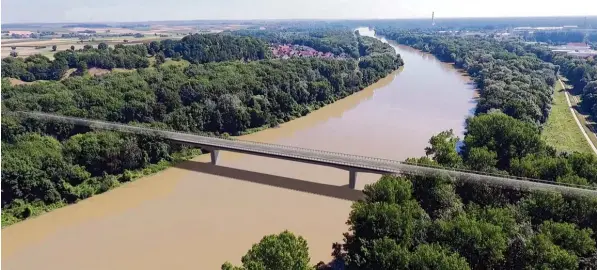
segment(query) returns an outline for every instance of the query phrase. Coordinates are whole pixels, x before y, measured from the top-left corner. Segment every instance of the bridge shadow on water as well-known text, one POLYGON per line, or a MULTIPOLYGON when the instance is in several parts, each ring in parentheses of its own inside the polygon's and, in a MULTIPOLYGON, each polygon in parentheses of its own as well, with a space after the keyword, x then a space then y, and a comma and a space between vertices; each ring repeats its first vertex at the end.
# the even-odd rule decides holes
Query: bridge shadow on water
POLYGON ((250 182, 265 185, 308 193, 345 200, 354 201, 361 199, 363 195, 362 191, 350 189, 348 185, 338 186, 326 184, 307 181, 299 179, 274 175, 246 170, 223 166, 219 165, 215 166, 208 162, 201 162, 190 160, 176 165, 175 167, 187 170, 225 177, 231 179, 250 182))

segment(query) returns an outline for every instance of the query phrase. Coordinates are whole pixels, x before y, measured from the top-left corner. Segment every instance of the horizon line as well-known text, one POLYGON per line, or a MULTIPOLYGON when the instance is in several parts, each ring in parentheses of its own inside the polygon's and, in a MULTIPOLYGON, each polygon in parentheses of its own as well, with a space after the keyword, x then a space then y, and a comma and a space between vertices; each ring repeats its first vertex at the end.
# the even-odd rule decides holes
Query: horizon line
MULTIPOLYGON (((235 21, 239 22, 248 21, 354 21, 377 20, 409 20, 430 19, 427 17, 412 17, 410 18, 297 18, 277 19, 273 18, 263 19, 172 19, 158 20, 136 21, 72 21, 50 22, 0 22, 0 25, 38 24, 82 24, 84 23, 93 24, 138 23, 175 22, 214 21, 235 21)), ((501 18, 505 19, 512 18, 576 18, 574 17, 583 18, 588 18, 597 17, 597 15, 535 15, 533 16, 490 16, 476 17, 472 16, 460 17, 443 17, 435 18, 436 20, 455 19, 490 19, 501 18)))

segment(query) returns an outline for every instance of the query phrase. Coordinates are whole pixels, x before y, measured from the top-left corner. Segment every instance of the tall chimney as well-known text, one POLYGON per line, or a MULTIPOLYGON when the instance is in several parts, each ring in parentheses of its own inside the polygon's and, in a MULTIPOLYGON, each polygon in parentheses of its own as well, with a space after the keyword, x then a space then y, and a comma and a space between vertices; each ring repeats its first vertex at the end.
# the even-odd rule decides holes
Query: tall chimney
POLYGON ((434 15, 434 10, 432 13, 432 26, 436 25, 435 24, 434 15))

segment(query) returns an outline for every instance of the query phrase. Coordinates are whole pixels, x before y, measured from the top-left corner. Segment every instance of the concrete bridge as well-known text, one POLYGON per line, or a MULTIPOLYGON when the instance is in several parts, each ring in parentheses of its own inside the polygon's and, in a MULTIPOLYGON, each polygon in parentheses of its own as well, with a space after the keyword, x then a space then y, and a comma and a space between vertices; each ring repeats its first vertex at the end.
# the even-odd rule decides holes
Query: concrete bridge
POLYGON ((179 132, 160 130, 102 121, 79 118, 36 112, 14 112, 18 115, 37 119, 57 121, 77 125, 90 127, 94 129, 114 130, 129 133, 158 136, 176 142, 197 146, 210 152, 212 165, 217 165, 220 151, 227 151, 260 156, 333 167, 347 171, 349 187, 355 189, 357 173, 362 172, 381 174, 396 174, 429 175, 445 174, 454 178, 458 181, 481 183, 497 186, 505 186, 516 189, 533 190, 556 191, 571 195, 582 195, 597 196, 597 189, 583 186, 565 185, 544 180, 485 174, 476 172, 418 165, 392 160, 296 147, 281 145, 211 137, 179 132))

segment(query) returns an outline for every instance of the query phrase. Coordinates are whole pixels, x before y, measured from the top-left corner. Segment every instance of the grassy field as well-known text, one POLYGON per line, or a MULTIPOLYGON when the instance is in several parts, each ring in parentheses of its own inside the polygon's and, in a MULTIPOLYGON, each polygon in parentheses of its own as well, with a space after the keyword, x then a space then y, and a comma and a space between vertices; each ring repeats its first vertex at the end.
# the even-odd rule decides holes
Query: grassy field
POLYGON ((548 144, 554 147, 559 151, 566 151, 570 152, 575 151, 585 153, 592 153, 591 149, 577 125, 569 108, 566 100, 565 91, 560 83, 557 83, 556 86, 553 99, 552 109, 548 120, 544 127, 542 135, 548 144))
POLYGON ((186 67, 190 65, 190 61, 189 63, 187 60, 180 59, 182 60, 176 61, 171 59, 167 59, 166 62, 163 63, 162 66, 173 66, 186 67))
POLYGON ((26 57, 35 54, 41 54, 52 59, 55 52, 51 50, 53 45, 57 45, 57 51, 62 51, 70 49, 74 45, 76 50, 84 47, 84 45, 91 45, 95 47, 100 43, 106 43, 111 47, 117 44, 123 44, 128 45, 146 43, 153 41, 168 39, 181 39, 183 35, 174 35, 167 37, 152 36, 141 37, 143 38, 125 37, 99 38, 79 43, 79 39, 71 38, 67 39, 63 38, 46 40, 46 39, 39 40, 31 39, 13 41, 9 45, 8 41, 2 40, 2 43, 7 43, 6 46, 2 46, 1 51, 1 58, 8 57, 12 51, 12 47, 16 47, 16 51, 20 57, 26 57), (46 48, 35 49, 35 46, 46 46, 46 48), (129 41, 126 44, 124 41, 125 39, 129 41))
POLYGON ((592 143, 597 146, 597 130, 594 128, 597 127, 597 123, 591 119, 590 118, 587 114, 583 114, 579 112, 578 107, 580 104, 580 97, 577 95, 570 95, 571 102, 573 106, 574 107, 578 109, 575 109, 575 113, 577 116, 581 124, 588 136, 592 143))

